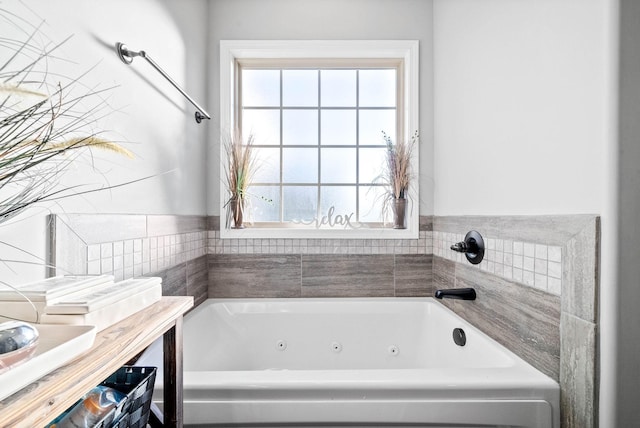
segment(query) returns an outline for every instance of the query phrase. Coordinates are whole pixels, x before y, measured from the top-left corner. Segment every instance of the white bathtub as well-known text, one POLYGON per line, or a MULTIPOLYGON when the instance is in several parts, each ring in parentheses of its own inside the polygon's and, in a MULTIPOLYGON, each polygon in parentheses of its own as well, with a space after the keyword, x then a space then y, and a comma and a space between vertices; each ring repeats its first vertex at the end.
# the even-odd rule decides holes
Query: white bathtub
MULTIPOLYGON (((559 428, 559 385, 431 298, 376 298, 372 299, 210 299, 188 314, 184 326, 184 424, 211 426, 306 426, 386 426, 470 427, 501 426, 559 428), (452 337, 454 328, 462 328, 466 334, 466 346, 456 345, 452 337)), ((161 399, 161 390, 156 390, 155 400, 161 399)))

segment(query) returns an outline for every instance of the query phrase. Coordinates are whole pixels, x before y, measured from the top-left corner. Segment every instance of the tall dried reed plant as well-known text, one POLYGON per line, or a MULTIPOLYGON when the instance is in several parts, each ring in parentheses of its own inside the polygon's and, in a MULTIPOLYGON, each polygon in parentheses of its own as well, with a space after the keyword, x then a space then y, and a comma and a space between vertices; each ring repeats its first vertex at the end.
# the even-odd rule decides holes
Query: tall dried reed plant
POLYGON ((247 208, 248 198, 248 189, 255 174, 257 169, 257 163, 253 149, 254 137, 251 133, 245 142, 240 131, 236 130, 232 135, 224 139, 224 145, 227 158, 227 162, 225 165, 225 177, 229 196, 225 204, 228 210, 227 221, 227 227, 231 227, 231 219, 233 219, 233 228, 244 228, 244 213, 247 208))
POLYGON ((401 140, 395 143, 383 130, 383 136, 386 146, 385 169, 383 173, 383 180, 388 187, 390 197, 397 199, 403 199, 407 197, 407 193, 412 179, 411 162, 414 148, 417 143, 419 137, 417 131, 412 135, 410 141, 401 140))
POLYGON ((419 138, 417 131, 413 134, 408 142, 405 140, 400 140, 396 143, 383 131, 383 136, 386 146, 386 154, 384 171, 382 175, 383 181, 388 189, 383 206, 383 218, 387 218, 386 213, 390 205, 394 214, 394 228, 403 230, 406 226, 406 210, 409 187, 413 178, 411 167, 413 152, 419 138))
POLYGON ((108 89, 88 89, 79 82, 82 75, 73 79, 49 73, 49 63, 55 53, 68 39, 56 44, 49 42, 38 26, 32 26, 29 22, 6 10, 0 8, 0 28, 18 30, 24 37, 19 40, 0 34, 0 223, 5 222, 35 204, 102 189, 89 189, 81 183, 64 186, 60 185, 61 176, 71 164, 92 149, 104 149, 132 157, 132 153, 117 143, 102 138, 99 133, 91 131, 108 106, 103 96, 108 89), (77 87, 82 88, 78 95, 77 87))

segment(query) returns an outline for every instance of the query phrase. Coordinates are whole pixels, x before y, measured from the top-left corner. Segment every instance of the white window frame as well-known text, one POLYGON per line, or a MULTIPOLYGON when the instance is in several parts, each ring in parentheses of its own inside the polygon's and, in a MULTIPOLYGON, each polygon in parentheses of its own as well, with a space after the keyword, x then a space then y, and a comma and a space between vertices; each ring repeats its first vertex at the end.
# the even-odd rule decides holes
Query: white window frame
MULTIPOLYGON (((419 43, 415 40, 243 40, 221 40, 220 45, 220 129, 222 133, 235 129, 236 96, 236 61, 249 58, 264 59, 352 59, 383 58, 402 59, 404 64, 403 89, 401 96, 403 106, 396 106, 403 111, 400 135, 407 141, 419 126, 419 43)), ((270 227, 235 229, 225 228, 227 211, 225 204, 227 191, 222 176, 220 182, 220 196, 221 238, 277 238, 348 239, 417 239, 419 235, 419 145, 415 145, 411 166, 415 176, 410 187, 406 229, 381 228, 337 229, 327 229, 270 227)), ((224 171, 223 164, 226 158, 224 147, 220 143, 220 170, 224 171)))

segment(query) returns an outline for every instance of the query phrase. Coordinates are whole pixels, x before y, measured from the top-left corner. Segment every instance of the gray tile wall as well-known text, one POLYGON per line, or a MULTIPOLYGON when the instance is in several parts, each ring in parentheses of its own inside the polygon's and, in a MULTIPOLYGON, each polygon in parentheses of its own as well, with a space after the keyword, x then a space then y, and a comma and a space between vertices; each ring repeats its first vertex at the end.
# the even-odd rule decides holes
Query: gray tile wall
POLYGON ((475 288, 478 297, 474 302, 466 301, 443 299, 442 303, 449 307, 529 363, 558 382, 560 367, 560 297, 481 271, 469 264, 458 263, 434 256, 434 288, 459 288, 470 287, 475 288))
POLYGON ((519 241, 552 248, 560 248, 562 264, 561 291, 558 295, 530 287, 463 262, 456 262, 436 256, 433 261, 434 288, 466 287, 471 285, 479 291, 477 301, 442 302, 539 369, 559 382, 561 387, 561 418, 563 427, 588 428, 597 426, 598 376, 597 342, 598 296, 599 217, 591 215, 574 215, 572 216, 434 217, 433 224, 434 236, 444 233, 462 235, 471 230, 480 231, 483 235, 514 242, 519 241))
POLYGON ((432 294, 431 283, 431 255, 339 255, 317 254, 312 255, 296 254, 211 254, 208 261, 209 273, 209 297, 257 298, 270 297, 296 298, 305 297, 334 297, 427 296, 432 294))
POLYGON ((190 296, 194 297, 194 307, 205 301, 208 297, 208 281, 207 258, 206 255, 179 264, 163 270, 151 273, 144 276, 157 276, 162 278, 162 287, 164 296, 190 296))
POLYGON ((209 255, 208 267, 209 271, 209 287, 208 294, 210 298, 267 298, 290 297, 301 297, 300 283, 301 279, 301 257, 297 255, 209 255))

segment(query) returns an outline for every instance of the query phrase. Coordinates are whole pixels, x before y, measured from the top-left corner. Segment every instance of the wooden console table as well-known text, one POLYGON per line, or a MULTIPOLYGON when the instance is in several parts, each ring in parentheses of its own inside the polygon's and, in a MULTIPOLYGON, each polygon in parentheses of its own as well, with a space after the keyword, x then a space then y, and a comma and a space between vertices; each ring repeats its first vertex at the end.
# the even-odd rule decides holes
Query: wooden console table
POLYGON ((193 297, 163 297, 160 301, 117 323, 97 333, 93 346, 87 352, 10 396, 0 402, 0 427, 15 428, 36 428, 44 426, 94 387, 143 350, 159 337, 164 334, 164 422, 166 427, 182 427, 182 322, 183 314, 193 306, 193 297))

